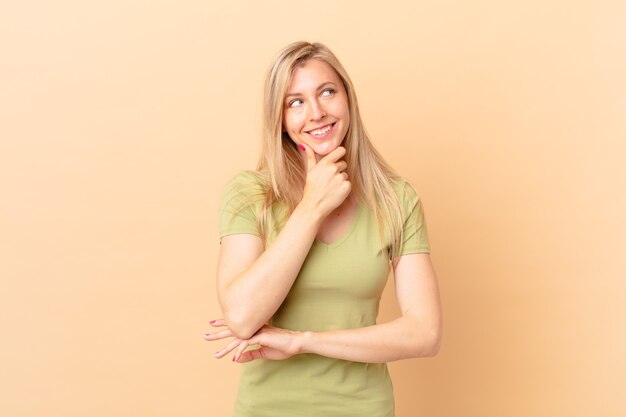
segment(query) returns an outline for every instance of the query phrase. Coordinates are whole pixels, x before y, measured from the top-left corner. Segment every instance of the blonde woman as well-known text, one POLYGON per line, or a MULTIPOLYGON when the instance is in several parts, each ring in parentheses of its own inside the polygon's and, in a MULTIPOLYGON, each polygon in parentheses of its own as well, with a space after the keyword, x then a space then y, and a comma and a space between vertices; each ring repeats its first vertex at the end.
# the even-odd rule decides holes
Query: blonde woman
POLYGON ((354 87, 345 69, 325 44, 298 42, 286 46, 277 56, 268 70, 265 82, 262 150, 256 170, 243 170, 229 181, 222 194, 220 218, 220 250, 217 271, 217 292, 224 318, 211 321, 217 332, 204 334, 205 340, 233 339, 214 356, 221 359, 232 351, 234 361, 243 364, 235 406, 235 417, 363 416, 394 417, 393 388, 386 362, 437 355, 440 345, 442 326, 437 280, 431 261, 424 210, 416 190, 387 164, 373 146, 361 119, 354 87), (388 323, 376 324, 379 302, 390 268, 394 268, 395 288, 402 316, 388 323))

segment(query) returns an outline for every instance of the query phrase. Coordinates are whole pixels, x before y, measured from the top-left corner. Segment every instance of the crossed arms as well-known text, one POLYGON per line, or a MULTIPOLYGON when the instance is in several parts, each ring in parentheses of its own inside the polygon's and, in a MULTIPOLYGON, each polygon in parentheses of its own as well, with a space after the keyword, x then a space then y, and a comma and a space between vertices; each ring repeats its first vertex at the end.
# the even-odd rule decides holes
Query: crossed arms
MULTIPOLYGON (((241 339, 249 339, 270 319, 280 306, 289 292, 308 253, 323 219, 316 211, 305 206, 298 206, 292 214, 272 245, 264 251, 262 239, 252 234, 235 234, 222 237, 217 270, 217 286, 218 298, 226 324, 235 336, 241 339)), ((440 301, 436 275, 428 252, 402 255, 394 260, 395 288, 402 316, 386 323, 353 329, 313 332, 307 331, 300 334, 301 353, 313 353, 335 358, 369 363, 386 362, 414 357, 435 356, 439 349, 442 331, 440 301)))

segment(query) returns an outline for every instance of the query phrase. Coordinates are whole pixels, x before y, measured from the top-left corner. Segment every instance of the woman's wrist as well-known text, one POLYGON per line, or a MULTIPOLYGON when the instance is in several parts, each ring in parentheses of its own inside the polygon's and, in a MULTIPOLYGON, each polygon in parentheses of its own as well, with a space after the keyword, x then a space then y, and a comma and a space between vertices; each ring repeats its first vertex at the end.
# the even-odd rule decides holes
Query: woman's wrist
POLYGON ((313 221, 318 227, 324 218, 324 217, 317 208, 304 202, 300 202, 296 207, 294 211, 294 214, 300 215, 308 221, 313 221))
POLYGON ((309 331, 305 331, 298 334, 298 339, 299 353, 313 353, 312 348, 314 341, 315 332, 309 331))

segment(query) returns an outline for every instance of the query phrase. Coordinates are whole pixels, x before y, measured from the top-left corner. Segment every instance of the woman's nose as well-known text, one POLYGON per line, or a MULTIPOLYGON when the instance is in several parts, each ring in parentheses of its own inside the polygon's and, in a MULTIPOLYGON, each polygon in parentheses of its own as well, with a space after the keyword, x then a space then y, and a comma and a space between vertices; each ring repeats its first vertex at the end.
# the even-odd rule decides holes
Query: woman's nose
POLYGON ((310 116, 311 120, 319 120, 326 116, 326 113, 320 103, 314 100, 311 105, 310 110, 310 116))

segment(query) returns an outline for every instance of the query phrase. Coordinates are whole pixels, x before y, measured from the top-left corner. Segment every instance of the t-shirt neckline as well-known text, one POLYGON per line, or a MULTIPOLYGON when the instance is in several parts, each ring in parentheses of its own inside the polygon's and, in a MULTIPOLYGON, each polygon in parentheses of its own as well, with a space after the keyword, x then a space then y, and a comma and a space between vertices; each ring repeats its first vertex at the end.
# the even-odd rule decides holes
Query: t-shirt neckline
POLYGON ((316 238, 314 239, 314 243, 318 245, 329 249, 338 246, 344 242, 352 233, 356 227, 358 221, 362 210, 360 201, 357 205, 356 211, 354 215, 349 228, 343 235, 333 242, 329 243, 323 242, 316 238))

